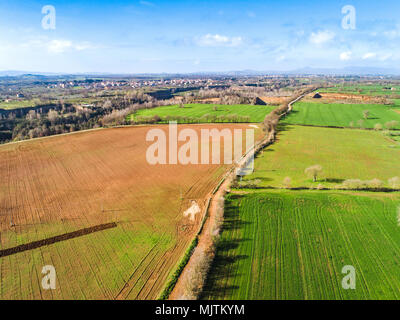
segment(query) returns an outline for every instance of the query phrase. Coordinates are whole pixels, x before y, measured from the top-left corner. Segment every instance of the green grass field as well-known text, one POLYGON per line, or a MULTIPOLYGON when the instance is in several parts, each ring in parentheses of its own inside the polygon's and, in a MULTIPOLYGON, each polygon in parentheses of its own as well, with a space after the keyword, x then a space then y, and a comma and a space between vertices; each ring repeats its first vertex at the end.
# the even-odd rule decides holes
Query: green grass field
POLYGON ((239 118, 240 122, 262 122, 267 114, 268 114, 277 107, 271 106, 245 105, 226 105, 204 104, 186 104, 184 108, 181 108, 177 105, 157 107, 158 108, 140 110, 134 114, 130 115, 129 119, 134 120, 143 117, 151 117, 157 115, 163 120, 160 123, 176 120, 179 122, 201 122, 205 123, 212 122, 237 122, 229 119, 229 115, 232 117, 236 115, 239 118))
POLYGON ((375 124, 379 123, 384 126, 388 122, 395 120, 399 122, 396 129, 400 129, 400 106, 391 106, 364 104, 330 104, 303 102, 298 102, 293 107, 293 112, 282 122, 293 124, 325 126, 351 127, 351 122, 353 122, 353 127, 360 127, 358 121, 363 119, 362 126, 364 128, 374 128, 375 124), (364 120, 363 111, 368 109, 369 113, 368 119, 364 120))
POLYGON ((31 107, 36 105, 37 101, 33 100, 13 100, 15 101, 6 102, 4 101, 0 102, 0 109, 4 109, 9 110, 13 109, 22 108, 31 107))
POLYGON ((255 161, 255 172, 251 175, 245 177, 244 181, 259 180, 259 186, 265 186, 282 187, 284 178, 289 176, 292 180, 292 187, 305 187, 316 186, 321 183, 324 187, 333 187, 340 184, 343 180, 352 179, 370 180, 376 178, 385 181, 395 176, 400 176, 400 162, 396 160, 400 158, 400 145, 387 138, 380 132, 354 129, 339 129, 297 126, 287 126, 285 130, 280 132, 276 143, 263 151, 255 161), (315 184, 311 178, 307 177, 304 172, 306 168, 319 163, 323 168, 323 173, 315 184))
POLYGON ((227 195, 224 227, 216 255, 203 296, 203 299, 400 299, 400 228, 397 223, 396 209, 400 203, 400 194, 383 195, 368 193, 358 195, 342 192, 310 191, 306 192, 284 191, 240 195, 235 194, 227 195), (341 284, 344 276, 341 272, 345 265, 353 265, 356 270, 356 290, 344 290, 341 284))
POLYGON ((374 96, 396 95, 400 94, 400 85, 385 85, 387 86, 379 85, 339 85, 334 87, 320 89, 319 92, 324 93, 324 92, 333 93, 341 93, 358 94, 374 96), (388 88, 394 88, 397 90, 392 90, 388 88))

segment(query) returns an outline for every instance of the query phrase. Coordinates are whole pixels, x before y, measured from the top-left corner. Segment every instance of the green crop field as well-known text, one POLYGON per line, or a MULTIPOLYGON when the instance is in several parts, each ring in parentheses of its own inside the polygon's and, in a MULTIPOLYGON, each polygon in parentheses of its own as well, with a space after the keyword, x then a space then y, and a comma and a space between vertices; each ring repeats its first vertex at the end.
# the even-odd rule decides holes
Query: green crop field
POLYGON ((292 191, 271 191, 273 192, 228 195, 226 200, 225 221, 215 260, 210 273, 203 295, 203 299, 400 299, 400 228, 397 222, 396 210, 400 202, 400 193, 385 194, 367 193, 356 195, 349 192, 311 191, 304 192, 292 191), (342 268, 347 265, 354 266, 356 271, 356 290, 346 290, 342 288, 342 268))
POLYGON ((358 94, 374 96, 395 95, 400 94, 400 85, 385 85, 387 86, 379 85, 339 85, 334 87, 320 89, 319 92, 324 93, 324 92, 331 93, 339 93, 358 94), (395 88, 395 90, 391 90, 391 88, 395 88))
POLYGON ((400 162, 396 160, 400 158, 400 148, 399 144, 387 138, 380 132, 355 129, 339 129, 297 126, 287 126, 284 131, 280 132, 276 143, 264 150, 255 161, 255 172, 251 175, 245 177, 244 181, 250 181, 259 180, 259 186, 265 186, 282 187, 284 178, 289 176, 292 180, 291 187, 309 187, 321 184, 325 187, 333 187, 348 179, 356 179, 369 180, 377 178, 386 182, 390 178, 400 175, 400 162), (317 164, 323 166, 323 172, 315 184, 303 171, 308 167, 317 164))
POLYGON ((0 109, 5 109, 7 110, 21 108, 31 107, 36 105, 37 101, 33 100, 16 100, 7 102, 4 101, 0 102, 0 109))
POLYGON ((400 129, 400 106, 392 106, 365 104, 331 104, 304 102, 298 102, 293 107, 293 111, 284 121, 285 123, 307 125, 323 126, 354 127, 373 128, 379 122, 383 127, 386 123, 394 120, 398 122, 396 129, 400 129), (368 119, 364 119, 363 111, 369 110, 368 119), (362 120, 361 124, 358 122, 362 120))
POLYGON ((186 104, 183 109, 177 105, 157 107, 158 108, 140 110, 134 114, 130 115, 129 119, 134 121, 144 117, 148 117, 159 116, 161 119, 160 123, 176 120, 180 123, 201 122, 205 123, 212 122, 262 122, 267 114, 268 114, 277 107, 271 106, 247 105, 226 105, 204 104, 186 104), (236 116, 238 121, 234 121, 236 116))

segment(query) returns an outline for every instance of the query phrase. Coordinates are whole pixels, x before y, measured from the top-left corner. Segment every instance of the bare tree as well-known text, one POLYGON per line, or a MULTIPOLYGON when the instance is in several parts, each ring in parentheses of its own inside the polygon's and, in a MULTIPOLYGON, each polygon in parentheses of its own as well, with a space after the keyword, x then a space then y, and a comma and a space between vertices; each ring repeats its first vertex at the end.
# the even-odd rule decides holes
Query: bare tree
POLYGON ((50 110, 49 110, 48 114, 48 118, 50 122, 54 123, 58 117, 59 116, 58 112, 52 109, 50 110))
POLYGON ((398 121, 394 120, 392 121, 388 121, 390 122, 385 123, 385 127, 389 129, 393 129, 394 128, 398 125, 398 121))
POLYGON ((290 177, 285 177, 283 181, 283 183, 284 187, 288 189, 292 187, 291 186, 292 181, 290 177))
POLYGON ((383 184, 384 183, 380 180, 376 178, 368 182, 369 187, 374 188, 372 189, 377 189, 382 188, 383 184))
POLYGON ((389 186, 394 189, 399 189, 400 187, 400 178, 396 176, 397 177, 394 177, 388 180, 389 186))
POLYGON ((305 169, 305 173, 313 178, 313 182, 316 182, 318 177, 322 172, 322 166, 320 165, 314 165, 305 169))

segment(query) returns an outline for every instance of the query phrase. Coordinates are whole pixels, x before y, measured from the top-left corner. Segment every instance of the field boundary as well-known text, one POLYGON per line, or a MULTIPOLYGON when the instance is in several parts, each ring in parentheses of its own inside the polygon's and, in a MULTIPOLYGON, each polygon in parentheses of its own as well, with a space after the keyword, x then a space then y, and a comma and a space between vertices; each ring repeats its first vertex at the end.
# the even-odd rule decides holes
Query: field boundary
MULTIPOLYGON (((197 233, 195 237, 192 241, 189 247, 182 258, 177 267, 171 278, 157 300, 167 300, 169 297, 179 279, 179 278, 190 259, 197 245, 199 240, 199 236, 203 230, 206 220, 207 222, 209 208, 211 203, 212 197, 209 197, 204 210, 204 214, 197 233)), ((226 179, 224 177, 221 183, 226 179)))
MULTIPOLYGON (((237 165, 232 167, 221 180, 212 192, 212 196, 210 199, 210 203, 215 200, 216 201, 220 195, 225 194, 227 189, 231 186, 231 183, 235 175, 235 169, 240 168, 247 165, 250 157, 256 156, 261 150, 275 142, 276 138, 276 128, 273 128, 267 132, 263 139, 256 143, 242 156, 237 165)), ((175 284, 178 284, 183 274, 186 269, 195 269, 200 264, 205 262, 203 261, 196 261, 192 258, 196 250, 201 250, 201 248, 211 248, 214 244, 213 236, 211 231, 217 222, 211 218, 217 214, 212 212, 212 208, 211 207, 204 221, 204 225, 210 217, 210 222, 208 223, 207 228, 202 228, 200 233, 196 236, 197 243, 190 255, 185 267, 181 270, 180 275, 177 279, 175 284)), ((292 104, 300 100, 311 90, 309 89, 298 95, 291 101, 284 105, 285 107, 284 112, 278 116, 280 119, 292 111, 292 104)), ((282 105, 270 113, 279 112, 282 107, 282 105)), ((169 292, 169 297, 172 293, 172 291, 177 291, 177 285, 169 292)), ((311 88, 312 92, 317 89, 311 88)), ((203 259, 207 258, 201 255, 203 259)), ((182 283, 179 284, 182 288, 182 283)), ((210 266, 212 261, 211 259, 210 266)))
POLYGON ((24 244, 14 247, 0 250, 0 258, 35 249, 45 246, 60 242, 83 236, 93 233, 113 228, 117 227, 117 224, 114 222, 110 223, 98 225, 92 227, 86 228, 56 236, 24 244))

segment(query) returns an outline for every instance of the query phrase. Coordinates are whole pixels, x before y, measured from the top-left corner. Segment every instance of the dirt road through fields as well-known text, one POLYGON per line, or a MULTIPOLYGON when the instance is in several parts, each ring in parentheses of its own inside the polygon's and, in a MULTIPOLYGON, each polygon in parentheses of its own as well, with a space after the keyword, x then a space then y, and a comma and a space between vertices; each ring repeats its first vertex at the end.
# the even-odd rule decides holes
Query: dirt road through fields
MULTIPOLYGON (((196 258, 196 251, 201 254, 207 251, 213 244, 213 233, 216 227, 220 218, 219 209, 219 200, 224 197, 232 182, 235 177, 236 170, 233 168, 228 173, 226 178, 215 193, 209 195, 211 198, 211 203, 208 211, 209 215, 199 237, 198 244, 191 258, 179 278, 172 292, 169 297, 170 300, 177 300, 188 299, 187 292, 191 275, 189 273, 196 269, 196 265, 198 261, 196 258)), ((242 158, 237 167, 244 167, 251 157, 256 154, 261 150, 275 141, 275 131, 268 133, 263 139, 255 143, 254 147, 242 158)), ((305 93, 288 102, 287 108, 287 112, 281 115, 283 116, 292 111, 292 105, 302 99, 307 94, 305 93)))

